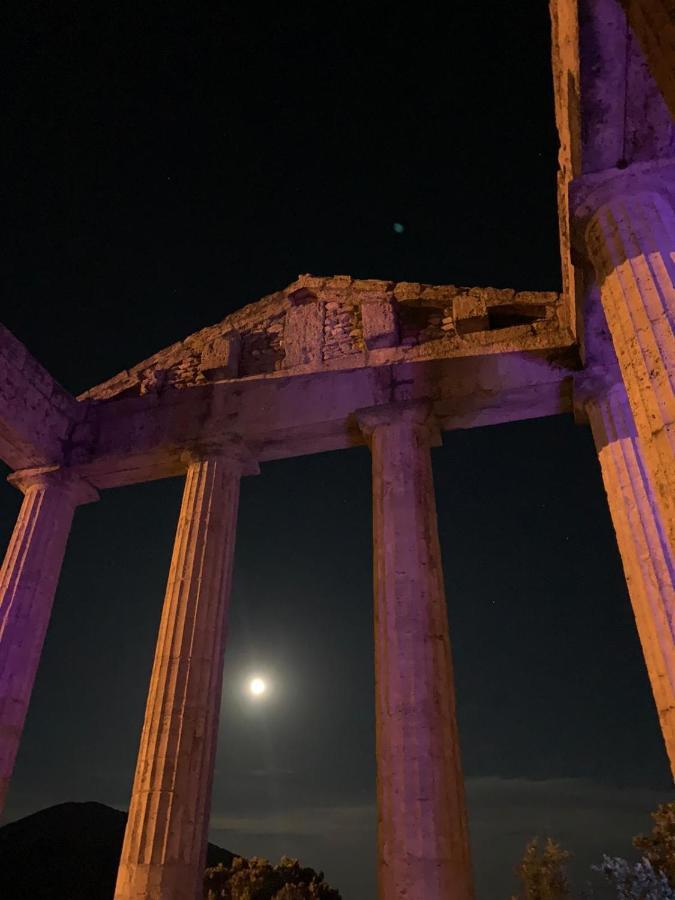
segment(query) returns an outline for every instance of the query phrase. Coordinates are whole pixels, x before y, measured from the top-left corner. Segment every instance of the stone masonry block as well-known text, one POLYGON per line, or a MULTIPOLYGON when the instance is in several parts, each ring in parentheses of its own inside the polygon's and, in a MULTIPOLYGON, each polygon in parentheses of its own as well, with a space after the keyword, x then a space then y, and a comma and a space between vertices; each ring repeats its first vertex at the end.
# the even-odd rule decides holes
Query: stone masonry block
POLYGON ((489 327, 486 301, 484 297, 473 293, 463 293, 452 299, 453 315, 458 333, 463 334, 485 330, 489 327))
POLYGON ((316 302, 317 297, 315 292, 311 289, 307 287, 301 287, 296 290, 289 293, 288 298, 290 302, 293 306, 298 306, 316 302))
POLYGON ((432 285, 428 286, 424 286, 421 292, 420 298, 426 301, 439 302, 448 302, 457 294, 459 289, 451 285, 432 285))
POLYGON ((319 363, 321 359, 321 345, 323 336, 324 318, 324 303, 313 303, 299 306, 294 306, 287 310, 284 334, 285 360, 285 367, 290 368, 310 363, 319 363))
POLYGON ((392 283, 390 282, 379 279, 358 279, 354 281, 352 286, 355 291, 371 293, 385 293, 391 289, 392 283))
POLYGON ((329 289, 338 290, 345 290, 351 287, 352 281, 351 276, 345 275, 335 275, 325 283, 325 287, 329 289))
POLYGON ((320 290, 328 279, 324 277, 317 276, 313 276, 310 274, 300 274, 296 280, 295 287, 300 288, 307 288, 313 291, 317 291, 320 290))
POLYGON ((238 373, 241 350, 241 341, 239 333, 234 330, 226 334, 218 336, 209 343, 202 352, 200 368, 207 380, 219 380, 237 377, 238 373))
POLYGON ((554 304, 558 301, 559 295, 554 292, 540 292, 522 291, 515 294, 515 302, 520 304, 523 303, 531 303, 536 305, 545 304, 554 304))
POLYGON ((400 301, 415 299, 419 297, 422 289, 421 285, 418 283, 406 282, 400 282, 395 285, 393 293, 396 299, 400 301))
POLYGON ((376 349, 397 346, 399 337, 397 315, 393 302, 383 301, 362 303, 361 309, 365 344, 368 349, 376 349))

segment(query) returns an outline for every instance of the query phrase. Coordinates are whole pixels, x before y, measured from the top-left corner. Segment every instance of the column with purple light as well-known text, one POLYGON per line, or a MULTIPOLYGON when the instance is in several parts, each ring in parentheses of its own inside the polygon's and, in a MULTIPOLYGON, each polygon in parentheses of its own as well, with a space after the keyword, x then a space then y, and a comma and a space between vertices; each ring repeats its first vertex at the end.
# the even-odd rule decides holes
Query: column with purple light
POLYGON ((201 895, 217 738, 228 607, 232 574, 240 480, 242 474, 250 474, 258 470, 241 447, 234 444, 190 455, 152 672, 128 818, 115 893, 116 900, 193 900, 201 895))
POLYGON ((595 269, 602 304, 642 450, 643 463, 671 552, 675 546, 675 343, 672 326, 675 320, 675 211, 673 207, 675 188, 675 164, 667 161, 588 177, 573 183, 572 196, 576 221, 583 230, 586 251, 595 269))
POLYGON ((24 493, 24 498, 0 574, 0 813, 4 806, 37 671, 75 508, 79 505, 97 500, 98 494, 90 484, 71 473, 53 467, 15 472, 8 480, 24 493))
POLYGON ((672 772, 675 780, 675 587, 673 581, 675 562, 646 473, 642 451, 624 386, 618 372, 611 370, 599 372, 587 372, 575 379, 575 402, 584 406, 590 422, 633 610, 672 772))
POLYGON ((467 817, 457 724, 445 594, 437 526, 430 448, 435 431, 429 419, 429 405, 415 402, 358 411, 357 419, 370 444, 372 460, 375 631, 376 734, 378 823, 378 876, 380 900, 470 900, 473 896, 467 817))
POLYGON ((675 47, 675 15, 673 9, 672 0, 620 0, 625 12, 632 32, 638 40, 651 74, 656 82, 672 116, 675 117, 675 66, 673 66, 673 47, 675 47))

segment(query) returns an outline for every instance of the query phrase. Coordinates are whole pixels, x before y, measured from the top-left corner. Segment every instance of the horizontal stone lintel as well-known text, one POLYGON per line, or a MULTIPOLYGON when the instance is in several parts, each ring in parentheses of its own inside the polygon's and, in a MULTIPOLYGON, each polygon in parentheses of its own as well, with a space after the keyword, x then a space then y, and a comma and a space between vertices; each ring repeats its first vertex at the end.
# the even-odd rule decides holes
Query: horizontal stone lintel
POLYGON ((161 394, 87 403, 87 419, 75 428, 66 462, 98 488, 108 488, 178 475, 185 471, 184 450, 206 443, 217 443, 229 434, 239 434, 260 462, 351 447, 364 443, 354 416, 356 409, 429 397, 442 430, 473 427, 568 412, 572 410, 572 378, 579 364, 573 347, 563 345, 552 350, 515 352, 474 357, 435 359, 304 374, 281 374, 205 384, 182 390, 170 389, 161 394))

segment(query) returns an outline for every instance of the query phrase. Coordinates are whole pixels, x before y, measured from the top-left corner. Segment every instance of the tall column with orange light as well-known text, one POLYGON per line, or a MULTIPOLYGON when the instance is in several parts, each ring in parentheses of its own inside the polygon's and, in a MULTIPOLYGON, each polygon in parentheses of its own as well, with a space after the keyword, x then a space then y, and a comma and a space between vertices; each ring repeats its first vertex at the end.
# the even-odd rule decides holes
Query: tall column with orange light
POLYGON ((434 432, 426 403, 413 403, 358 411, 357 419, 370 444, 372 457, 375 648, 379 897, 385 900, 471 900, 473 893, 466 806, 457 725, 445 594, 437 526, 430 448, 434 432))
POLYGON ((670 764, 675 780, 675 587, 673 580, 675 565, 672 548, 668 543, 646 473, 641 446, 623 384, 619 375, 611 370, 597 373, 590 371, 575 379, 576 403, 585 409, 591 426, 635 619, 670 764))
POLYGON ((240 481, 241 476, 258 470, 243 451, 234 446, 208 450, 190 458, 164 603, 115 895, 117 900, 194 900, 200 895, 207 848, 207 836, 218 726, 228 607, 231 585, 240 481))
POLYGON ((675 546, 675 340, 673 334, 675 319, 675 162, 661 161, 653 164, 585 177, 572 184, 572 200, 577 228, 581 230, 586 252, 595 269, 602 304, 641 447, 644 467, 671 552, 675 546))

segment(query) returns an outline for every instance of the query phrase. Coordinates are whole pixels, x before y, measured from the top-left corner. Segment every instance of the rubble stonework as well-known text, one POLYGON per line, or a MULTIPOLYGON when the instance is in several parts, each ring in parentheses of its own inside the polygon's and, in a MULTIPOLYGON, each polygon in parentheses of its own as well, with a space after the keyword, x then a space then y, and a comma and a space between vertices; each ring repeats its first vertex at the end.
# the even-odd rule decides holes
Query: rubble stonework
POLYGON ((267 375, 303 367, 318 371, 327 363, 332 368, 371 364, 370 351, 390 351, 378 355, 376 364, 413 359, 467 355, 473 351, 507 352, 511 349, 540 349, 560 342, 560 334, 567 326, 565 305, 559 293, 428 285, 353 279, 349 276, 319 277, 303 275, 288 287, 247 306, 212 327, 201 330, 81 395, 80 399, 100 400, 159 391, 166 387, 183 388, 210 381, 267 375))

